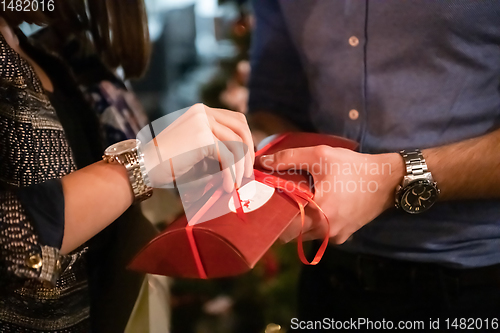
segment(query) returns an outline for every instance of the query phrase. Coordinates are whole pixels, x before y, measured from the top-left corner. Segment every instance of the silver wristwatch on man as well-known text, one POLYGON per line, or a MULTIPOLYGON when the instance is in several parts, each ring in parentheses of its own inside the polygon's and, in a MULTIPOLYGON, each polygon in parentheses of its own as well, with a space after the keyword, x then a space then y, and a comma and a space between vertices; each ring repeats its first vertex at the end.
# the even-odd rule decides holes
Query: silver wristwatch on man
POLYGON ((396 207, 401 209, 406 212, 412 214, 419 214, 424 212, 431 208, 437 200, 440 193, 436 183, 433 179, 432 175, 428 168, 422 153, 419 149, 409 151, 404 150, 400 152, 406 167, 406 174, 401 185, 396 189, 396 207))
POLYGON ((140 149, 141 141, 134 139, 130 139, 115 144, 107 148, 104 153, 103 159, 109 163, 117 163, 122 165, 126 168, 133 193, 135 198, 135 202, 141 202, 151 197, 153 192, 144 164, 144 156, 140 149))

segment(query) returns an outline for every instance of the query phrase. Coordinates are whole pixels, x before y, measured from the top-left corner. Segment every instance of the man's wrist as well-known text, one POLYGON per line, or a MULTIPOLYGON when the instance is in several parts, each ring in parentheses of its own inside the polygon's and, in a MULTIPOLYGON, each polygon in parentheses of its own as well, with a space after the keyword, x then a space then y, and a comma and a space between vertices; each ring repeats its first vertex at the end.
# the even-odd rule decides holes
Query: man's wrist
POLYGON ((438 183, 440 191, 439 199, 442 200, 446 193, 443 196, 443 184, 441 181, 438 165, 437 165, 439 160, 436 158, 438 152, 440 148, 429 148, 431 149, 426 149, 422 151, 422 153, 426 161, 426 163, 428 167, 428 169, 432 174, 434 181, 438 183))
POLYGON ((381 167, 383 178, 381 181, 380 188, 385 199, 384 207, 384 211, 390 208, 394 207, 395 201, 395 195, 397 186, 401 184, 403 179, 405 175, 405 169, 403 159, 399 153, 389 153, 387 154, 378 155, 378 158, 380 158, 382 167, 381 167))

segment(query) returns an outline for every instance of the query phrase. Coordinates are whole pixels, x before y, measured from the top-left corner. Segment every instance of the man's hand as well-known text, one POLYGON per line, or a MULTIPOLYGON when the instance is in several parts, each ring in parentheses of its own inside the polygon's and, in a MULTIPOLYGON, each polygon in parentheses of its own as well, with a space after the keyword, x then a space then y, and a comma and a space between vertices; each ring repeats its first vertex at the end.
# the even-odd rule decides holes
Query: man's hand
MULTIPOLYGON (((401 183, 404 173, 404 164, 400 154, 392 154, 372 155, 357 153, 349 150, 324 146, 284 150, 274 155, 262 156, 259 163, 268 170, 284 172, 288 170, 306 170, 314 177, 315 189, 315 201, 326 214, 330 222, 330 237, 332 241, 338 244, 344 243, 352 234, 394 205, 394 196, 397 185, 401 183)), ((323 238, 327 231, 327 224, 319 210, 309 204, 306 208, 306 215, 304 229, 304 240, 323 238)), ((281 237, 282 241, 289 241, 297 237, 302 229, 301 218, 299 215, 281 237)))

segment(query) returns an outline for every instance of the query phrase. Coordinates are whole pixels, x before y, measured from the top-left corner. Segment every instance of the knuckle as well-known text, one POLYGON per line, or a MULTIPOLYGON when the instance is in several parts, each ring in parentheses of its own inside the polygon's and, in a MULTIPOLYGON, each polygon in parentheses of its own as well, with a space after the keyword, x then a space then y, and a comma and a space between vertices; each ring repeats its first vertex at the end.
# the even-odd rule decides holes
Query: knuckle
POLYGON ((247 118, 245 114, 238 112, 236 112, 236 116, 238 120, 239 120, 245 124, 247 124, 247 118))
POLYGON ((192 109, 194 108, 190 109, 191 114, 189 115, 190 119, 194 119, 197 121, 202 121, 210 117, 210 115, 209 115, 204 112, 203 112, 196 108, 197 109, 192 109))
POLYGON ((331 237, 330 240, 333 244, 337 245, 341 245, 342 244, 339 240, 339 237, 337 236, 333 236, 335 237, 331 237))
POLYGON ((338 234, 331 238, 331 239, 334 243, 334 244, 338 245, 342 245, 343 244, 349 239, 349 235, 342 234, 338 234))
POLYGON ((314 150, 313 150, 315 157, 322 157, 326 156, 330 153, 331 147, 325 145, 322 145, 314 147, 314 150))
POLYGON ((208 118, 208 121, 212 123, 216 122, 216 120, 214 116, 209 114, 207 114, 206 117, 207 120, 208 118))
POLYGON ((194 112, 204 112, 205 110, 205 108, 203 104, 201 103, 196 103, 198 104, 194 104, 190 109, 191 110, 194 112))
POLYGON ((285 161, 293 159, 293 158, 295 154, 295 150, 291 149, 287 149, 289 150, 284 150, 277 153, 276 156, 276 160, 279 161, 285 161))

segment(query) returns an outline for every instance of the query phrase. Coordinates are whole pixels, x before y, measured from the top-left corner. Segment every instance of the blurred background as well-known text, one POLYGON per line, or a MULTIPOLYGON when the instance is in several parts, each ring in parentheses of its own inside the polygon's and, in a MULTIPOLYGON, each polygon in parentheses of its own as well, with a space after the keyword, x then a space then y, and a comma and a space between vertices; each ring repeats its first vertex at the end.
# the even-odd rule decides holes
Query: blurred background
POLYGON ((153 42, 153 53, 149 70, 142 80, 133 82, 133 89, 140 99, 148 114, 153 118, 187 107, 202 101, 213 107, 223 107, 245 112, 248 94, 245 85, 250 70, 247 59, 250 41, 251 21, 250 8, 245 0, 146 0, 148 11, 151 38, 153 42))
MULTIPOLYGON (((252 12, 247 0, 146 0, 149 16, 150 33, 153 44, 153 53, 149 69, 144 78, 138 81, 131 82, 131 87, 141 102, 149 118, 153 120, 171 112, 202 102, 212 107, 219 107, 245 113, 247 108, 248 92, 246 85, 250 72, 248 59, 252 28, 252 12)), ((261 333, 268 332, 286 332, 287 325, 295 315, 296 301, 296 287, 300 266, 295 244, 276 244, 252 272, 236 278, 204 281, 200 280, 170 279, 171 333, 261 333), (271 322, 282 326, 282 330, 272 329, 271 322)), ((151 221, 164 228, 184 211, 175 193, 157 190, 153 199, 144 203, 144 212, 151 221)))

